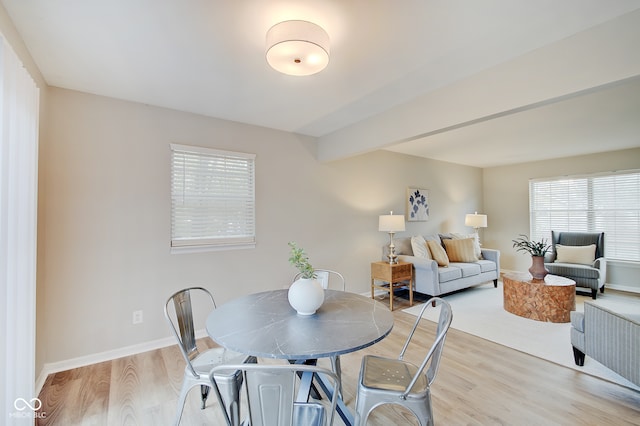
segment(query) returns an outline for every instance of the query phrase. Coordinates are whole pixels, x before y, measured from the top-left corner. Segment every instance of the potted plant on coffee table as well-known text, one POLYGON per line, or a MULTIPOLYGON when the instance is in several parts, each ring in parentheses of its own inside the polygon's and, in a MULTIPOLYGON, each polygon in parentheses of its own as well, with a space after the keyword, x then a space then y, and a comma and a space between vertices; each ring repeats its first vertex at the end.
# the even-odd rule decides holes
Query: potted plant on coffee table
POLYGON ((303 249, 298 247, 294 241, 287 244, 291 247, 289 262, 300 271, 300 276, 290 287, 288 293, 288 299, 290 304, 296 311, 300 315, 313 315, 322 304, 324 300, 324 290, 320 282, 316 280, 315 271, 303 249))
POLYGON ((518 238, 512 240, 513 246, 518 251, 528 252, 532 257, 532 266, 528 269, 534 279, 543 280, 544 278, 549 272, 544 265, 544 257, 551 247, 544 238, 539 241, 531 241, 528 236, 521 233, 518 238))

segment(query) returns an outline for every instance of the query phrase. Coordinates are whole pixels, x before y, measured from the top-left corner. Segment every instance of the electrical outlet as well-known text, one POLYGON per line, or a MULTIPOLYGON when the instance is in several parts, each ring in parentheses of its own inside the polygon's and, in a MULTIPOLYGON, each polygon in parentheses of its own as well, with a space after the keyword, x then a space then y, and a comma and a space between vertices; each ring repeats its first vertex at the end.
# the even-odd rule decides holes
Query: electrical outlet
POLYGON ((139 324, 143 322, 143 310, 133 311, 133 318, 132 323, 135 324, 139 324))

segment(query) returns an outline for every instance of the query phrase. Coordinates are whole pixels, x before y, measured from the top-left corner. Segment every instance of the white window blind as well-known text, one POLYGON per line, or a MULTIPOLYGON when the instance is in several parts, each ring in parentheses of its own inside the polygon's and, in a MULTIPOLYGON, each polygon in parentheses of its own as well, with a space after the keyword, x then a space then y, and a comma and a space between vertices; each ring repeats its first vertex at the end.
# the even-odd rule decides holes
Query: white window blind
POLYGON ((251 154, 216 150, 205 148, 171 144, 171 189, 172 197, 171 220, 171 247, 255 247, 255 155, 251 154))
POLYGON ((551 230, 562 231, 605 232, 605 257, 614 260, 640 262, 640 170, 630 170, 620 172, 548 179, 530 180, 530 215, 531 237, 535 239, 550 238, 551 230))

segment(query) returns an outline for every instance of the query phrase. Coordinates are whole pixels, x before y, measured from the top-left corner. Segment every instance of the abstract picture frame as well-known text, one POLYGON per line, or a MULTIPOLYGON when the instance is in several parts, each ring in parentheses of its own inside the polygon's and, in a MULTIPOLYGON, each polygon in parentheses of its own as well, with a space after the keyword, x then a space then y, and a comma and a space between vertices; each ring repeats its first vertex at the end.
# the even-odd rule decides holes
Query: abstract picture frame
POLYGON ((428 191, 427 189, 413 188, 407 188, 407 222, 426 221, 429 219, 429 210, 428 191))

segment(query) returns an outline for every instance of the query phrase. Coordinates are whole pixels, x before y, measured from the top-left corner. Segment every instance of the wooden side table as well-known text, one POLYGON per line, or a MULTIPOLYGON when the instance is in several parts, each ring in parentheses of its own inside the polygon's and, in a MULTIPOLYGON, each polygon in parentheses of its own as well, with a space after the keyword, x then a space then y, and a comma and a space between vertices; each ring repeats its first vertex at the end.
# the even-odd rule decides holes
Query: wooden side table
POLYGON ((390 264, 384 261, 380 261, 371 263, 371 297, 374 298, 374 291, 377 288, 389 293, 390 305, 390 310, 393 311, 393 294, 395 289, 402 288, 408 288, 409 294, 410 306, 413 306, 413 264, 405 262, 399 262, 395 264, 390 264), (375 284, 376 280, 384 282, 382 284, 375 284), (407 287, 406 281, 410 281, 407 287))

